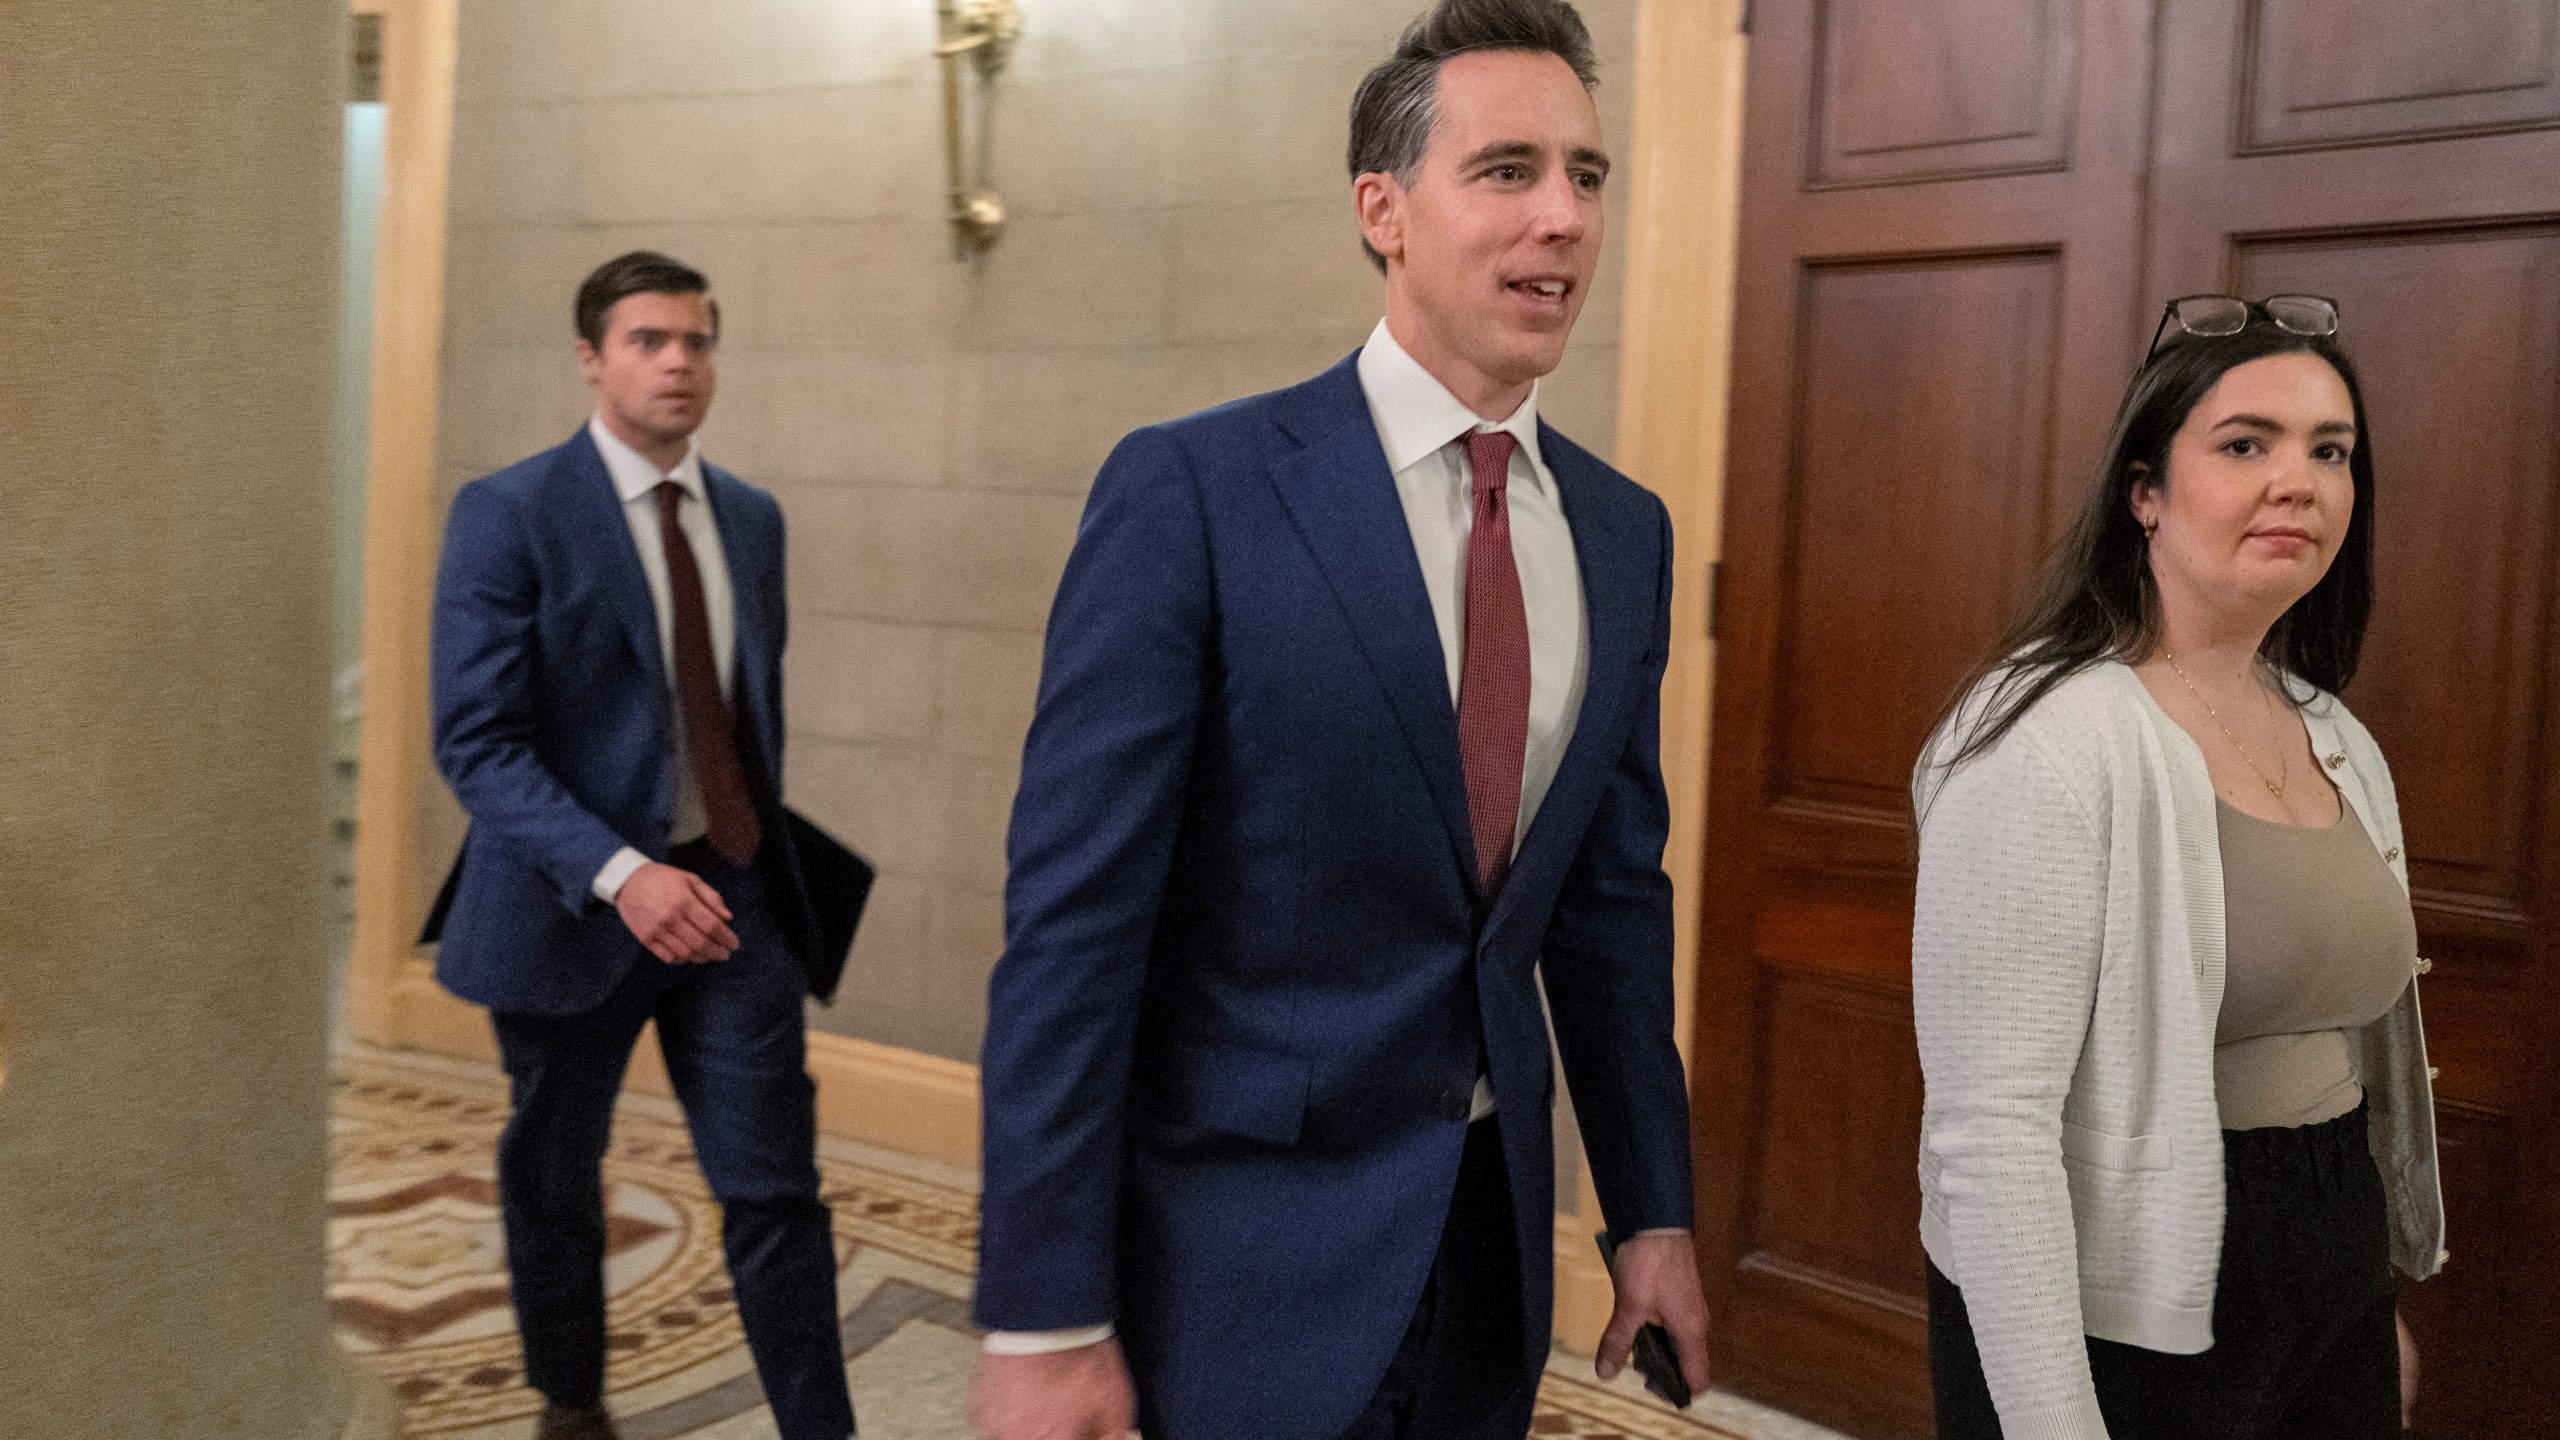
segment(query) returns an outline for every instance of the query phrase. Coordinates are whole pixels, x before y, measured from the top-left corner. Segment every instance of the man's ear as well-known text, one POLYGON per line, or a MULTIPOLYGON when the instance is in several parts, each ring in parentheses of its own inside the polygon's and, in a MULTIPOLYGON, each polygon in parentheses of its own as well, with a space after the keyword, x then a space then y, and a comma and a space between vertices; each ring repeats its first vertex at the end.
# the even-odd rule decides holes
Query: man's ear
POLYGON ((1405 190, 1391 173, 1374 171, 1361 174, 1354 181, 1355 210, 1364 238, 1372 250, 1389 259, 1401 258, 1403 246, 1402 231, 1405 190))

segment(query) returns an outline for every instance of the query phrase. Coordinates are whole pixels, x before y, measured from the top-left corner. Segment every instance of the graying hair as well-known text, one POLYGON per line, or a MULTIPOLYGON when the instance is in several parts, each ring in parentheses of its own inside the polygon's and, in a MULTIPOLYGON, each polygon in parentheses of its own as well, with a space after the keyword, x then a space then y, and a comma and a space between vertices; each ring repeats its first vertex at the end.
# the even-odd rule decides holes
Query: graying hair
MULTIPOLYGON (((1565 0, 1441 0, 1406 27, 1391 57, 1365 75, 1352 100, 1347 158, 1350 174, 1387 173, 1407 187, 1415 181, 1436 116, 1436 88, 1440 67, 1457 55, 1474 51, 1507 50, 1552 54, 1566 62, 1587 90, 1597 86, 1597 74, 1588 29, 1576 10, 1565 0)), ((1363 250, 1383 272, 1386 261, 1363 237, 1363 250)))

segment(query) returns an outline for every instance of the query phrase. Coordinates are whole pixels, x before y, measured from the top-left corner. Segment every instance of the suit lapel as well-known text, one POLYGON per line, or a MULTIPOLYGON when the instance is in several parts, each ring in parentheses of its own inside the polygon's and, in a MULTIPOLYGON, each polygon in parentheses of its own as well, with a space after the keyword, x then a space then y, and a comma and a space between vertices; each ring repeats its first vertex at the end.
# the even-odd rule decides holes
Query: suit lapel
POLYGON ((1356 355, 1294 391, 1277 418, 1281 428, 1300 445, 1272 463, 1277 492, 1328 583, 1428 783, 1471 891, 1476 885, 1455 714, 1435 618, 1395 484, 1357 377, 1356 355))
MULTIPOLYGON (((1657 576, 1654 565, 1634 563, 1650 557, 1640 537, 1627 534, 1615 523, 1624 512, 1601 501, 1601 475, 1591 472, 1587 458, 1542 422, 1540 450, 1555 481, 1574 544, 1584 601, 1588 654, 1587 679, 1571 742, 1514 861, 1514 876, 1541 864, 1567 864, 1580 844, 1599 790, 1607 785, 1624 743, 1622 720, 1641 648, 1651 637, 1657 576)), ((1498 921, 1514 897, 1533 887, 1507 883, 1487 927, 1498 921)))
POLYGON ((593 558, 606 592, 638 659, 651 680, 654 694, 668 692, 655 605, 622 502, 593 437, 582 427, 562 449, 567 471, 568 502, 562 510, 573 530, 574 554, 593 558))

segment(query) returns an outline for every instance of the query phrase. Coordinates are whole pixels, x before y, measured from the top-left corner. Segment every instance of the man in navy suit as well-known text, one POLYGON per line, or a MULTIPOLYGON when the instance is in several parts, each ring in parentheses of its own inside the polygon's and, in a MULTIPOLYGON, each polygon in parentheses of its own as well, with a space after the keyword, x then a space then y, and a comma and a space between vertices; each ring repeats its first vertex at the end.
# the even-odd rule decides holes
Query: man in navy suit
POLYGON ((1537 420, 1537 380, 1556 367, 1600 256, 1605 158, 1584 25, 1563 0, 1442 0, 1363 84, 1352 108, 1350 163, 1362 236, 1386 276, 1386 317, 1360 353, 1309 382, 1129 435, 1099 473, 1055 606, 1010 838, 1006 952, 994 975, 983 1067, 985 1157, 977 1416, 991 1440, 1116 1440, 1135 1423, 1150 1440, 1514 1440, 1526 1433, 1552 1312, 1551 1060, 1539 973, 1617 1258, 1617 1307, 1599 1361, 1614 1374, 1642 1323, 1665 1324, 1692 1385, 1706 1384, 1706 1315, 1692 1254, 1688 1110, 1672 1026, 1671 905, 1657 727, 1672 581, 1670 522, 1660 502, 1537 420))
POLYGON ((815 923, 781 807, 781 658, 786 630, 782 514, 771 496, 702 461, 694 438, 714 395, 718 312, 701 274, 655 253, 634 252, 599 267, 577 294, 578 357, 597 404, 591 421, 562 445, 464 486, 453 503, 433 614, 436 759, 472 824, 428 937, 441 937, 437 977, 453 994, 488 1007, 511 1085, 512 1112, 498 1150, 499 1189, 528 1383, 546 1397, 540 1440, 595 1440, 615 1433, 604 1409, 606 1218, 600 1172, 614 1101, 641 1027, 651 1020, 715 1198, 741 1323, 784 1440, 844 1440, 854 1429, 841 1353, 831 1223, 814 1166, 814 1088, 806 1072, 803 995, 822 968, 815 923))

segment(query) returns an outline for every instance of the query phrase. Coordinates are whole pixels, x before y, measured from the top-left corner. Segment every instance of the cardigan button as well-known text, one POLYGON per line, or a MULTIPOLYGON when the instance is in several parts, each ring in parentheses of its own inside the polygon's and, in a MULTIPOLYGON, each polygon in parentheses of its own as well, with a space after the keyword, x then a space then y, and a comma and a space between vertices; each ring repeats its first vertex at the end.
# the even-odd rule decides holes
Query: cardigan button
POLYGON ((2430 957, 2419 956, 2416 960, 2415 964, 2416 974, 2425 975, 2431 972, 2434 963, 2430 957))
POLYGON ((2432 1065, 2427 1067, 2427 1077, 2431 1083, 2438 1079, 2440 1075, 2440 1067, 2432 1065))
POLYGON ((2332 754, 2325 759, 2328 767, 2334 770, 2344 766, 2347 757, 2341 752, 2332 754))
POLYGON ((2437 1263, 2440 1267, 2449 1263, 2451 1256, 2449 1249, 2440 1248, 2436 1257, 2437 1263))
POLYGON ((2382 857, 2387 863, 2397 861, 2400 857, 2401 852, 2397 845, 2384 850, 2382 857))

